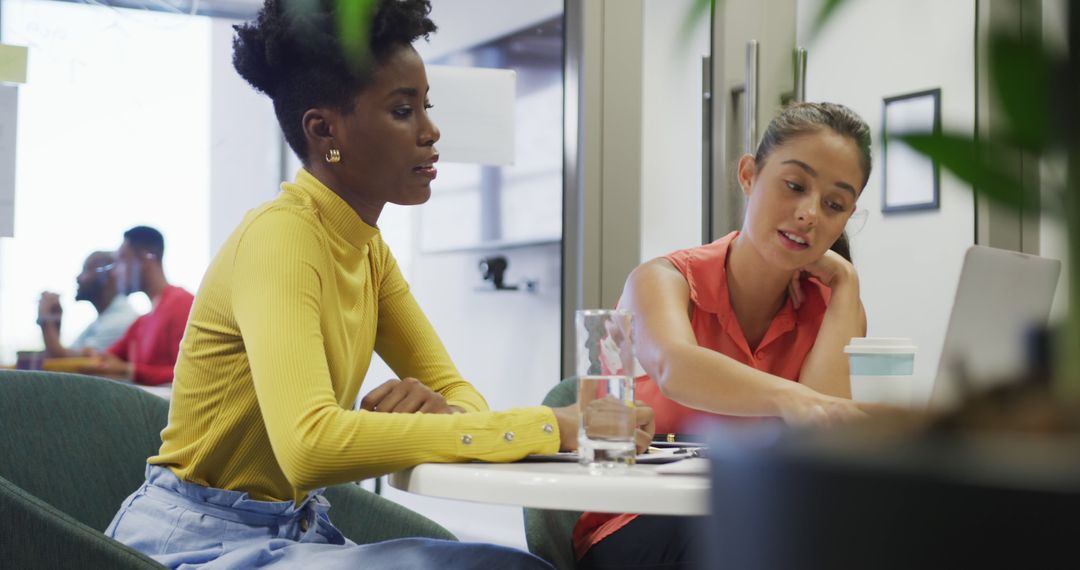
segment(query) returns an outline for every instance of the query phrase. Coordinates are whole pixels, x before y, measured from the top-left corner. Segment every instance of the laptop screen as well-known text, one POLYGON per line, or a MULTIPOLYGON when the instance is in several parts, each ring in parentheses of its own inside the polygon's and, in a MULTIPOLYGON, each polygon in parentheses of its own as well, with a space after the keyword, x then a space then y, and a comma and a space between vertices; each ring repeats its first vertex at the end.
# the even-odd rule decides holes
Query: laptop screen
POLYGON ((1027 368, 1027 337, 1035 327, 1046 326, 1061 269, 1061 261, 982 246, 971 246, 966 254, 948 326, 930 401, 931 407, 944 408, 957 405, 966 394, 985 390, 1014 378, 1027 368))

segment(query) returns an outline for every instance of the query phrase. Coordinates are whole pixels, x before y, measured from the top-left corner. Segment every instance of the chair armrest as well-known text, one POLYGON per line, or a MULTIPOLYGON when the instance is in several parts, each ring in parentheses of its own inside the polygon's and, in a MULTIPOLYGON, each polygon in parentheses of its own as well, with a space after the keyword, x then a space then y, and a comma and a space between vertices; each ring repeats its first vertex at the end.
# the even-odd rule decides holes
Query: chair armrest
POLYGON ((14 568, 54 568, 77 567, 83 569, 159 569, 164 567, 151 558, 83 524, 0 476, 0 537, 0 560, 14 568))
POLYGON ((327 488, 325 494, 331 505, 329 516, 333 524, 347 537, 358 544, 366 544, 399 538, 422 537, 457 541, 456 537, 437 523, 409 509, 366 490, 355 484, 345 484, 327 488))

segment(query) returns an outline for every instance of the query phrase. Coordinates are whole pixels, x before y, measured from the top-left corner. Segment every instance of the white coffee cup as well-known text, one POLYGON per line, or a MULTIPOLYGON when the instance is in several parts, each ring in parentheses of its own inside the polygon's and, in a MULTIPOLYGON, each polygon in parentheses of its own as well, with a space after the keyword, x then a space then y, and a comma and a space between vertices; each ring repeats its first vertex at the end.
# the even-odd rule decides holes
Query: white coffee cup
POLYGON ((909 338, 860 337, 852 338, 850 344, 844 347, 844 351, 849 357, 850 376, 852 399, 858 402, 879 403, 908 407, 916 406, 913 374, 914 368, 914 360, 917 349, 909 338))

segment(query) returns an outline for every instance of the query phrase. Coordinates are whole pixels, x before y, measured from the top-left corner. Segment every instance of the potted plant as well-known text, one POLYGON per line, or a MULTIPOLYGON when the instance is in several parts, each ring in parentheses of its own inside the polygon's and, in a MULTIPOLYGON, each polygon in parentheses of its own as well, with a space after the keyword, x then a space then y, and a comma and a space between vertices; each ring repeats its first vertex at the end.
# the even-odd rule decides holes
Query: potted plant
MULTIPOLYGON (((1080 218, 1080 1, 1067 2, 1067 52, 1059 53, 1012 33, 992 30, 985 48, 992 86, 1005 119, 1002 129, 976 137, 965 133, 912 134, 896 137, 972 186, 976 193, 1007 207, 1062 217, 1068 234, 1068 316, 1054 327, 1046 358, 1003 387, 970 396, 960 407, 943 413, 907 412, 880 415, 854 428, 778 432, 762 442, 761 433, 749 440, 724 433, 712 440, 714 494, 709 536, 714 560, 741 568, 879 568, 1008 566, 1033 567, 1057 566, 1076 556, 1069 552, 1080 503, 1080 218), (1017 173, 1004 166, 1016 155, 1060 161, 1067 173, 1059 180, 1045 181, 1046 189, 1026 188, 1017 173)), ((823 0, 817 28, 848 0, 823 0)), ((713 0, 699 0, 698 7, 708 7, 713 0)))

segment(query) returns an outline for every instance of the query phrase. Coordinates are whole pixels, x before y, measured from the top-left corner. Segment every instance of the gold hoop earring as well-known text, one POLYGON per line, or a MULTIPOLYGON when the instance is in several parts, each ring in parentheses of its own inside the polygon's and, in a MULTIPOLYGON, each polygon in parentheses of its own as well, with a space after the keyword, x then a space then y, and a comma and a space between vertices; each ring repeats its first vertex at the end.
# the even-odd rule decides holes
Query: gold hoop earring
POLYGON ((326 153, 325 158, 326 162, 332 164, 340 162, 341 158, 340 152, 338 149, 332 148, 326 153))

